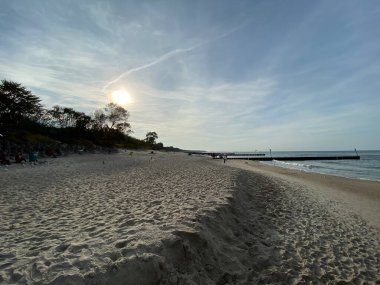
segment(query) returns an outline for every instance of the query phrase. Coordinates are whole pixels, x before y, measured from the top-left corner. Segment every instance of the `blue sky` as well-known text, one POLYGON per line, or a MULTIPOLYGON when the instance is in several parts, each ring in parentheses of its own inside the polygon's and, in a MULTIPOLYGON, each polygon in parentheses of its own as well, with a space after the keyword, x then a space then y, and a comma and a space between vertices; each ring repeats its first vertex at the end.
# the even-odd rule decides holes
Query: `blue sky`
POLYGON ((126 88, 134 100, 126 107, 131 113, 130 121, 135 137, 143 138, 148 131, 156 131, 164 144, 189 149, 220 150, 311 150, 380 149, 380 1, 354 1, 239 1, 62 1, 54 0, 14 1, 0 0, 0 78, 20 82, 41 98, 47 108, 57 104, 89 113, 109 102, 107 95, 113 90, 126 88))

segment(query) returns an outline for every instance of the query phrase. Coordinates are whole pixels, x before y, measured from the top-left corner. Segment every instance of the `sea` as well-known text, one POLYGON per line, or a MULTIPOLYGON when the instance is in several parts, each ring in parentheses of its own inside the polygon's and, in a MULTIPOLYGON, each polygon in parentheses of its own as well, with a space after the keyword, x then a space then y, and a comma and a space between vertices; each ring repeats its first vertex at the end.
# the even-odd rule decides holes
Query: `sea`
MULTIPOLYGON (((380 181, 380 150, 363 151, 357 150, 357 154, 360 156, 360 160, 322 160, 300 161, 279 161, 275 160, 261 163, 272 165, 285 168, 294 169, 302 171, 339 176, 348 178, 375 181, 380 181)), ((356 155, 355 151, 272 151, 271 153, 272 157, 301 156, 342 156, 347 155, 351 156, 356 155)), ((261 153, 265 153, 265 156, 270 156, 270 152, 258 152, 261 153)))

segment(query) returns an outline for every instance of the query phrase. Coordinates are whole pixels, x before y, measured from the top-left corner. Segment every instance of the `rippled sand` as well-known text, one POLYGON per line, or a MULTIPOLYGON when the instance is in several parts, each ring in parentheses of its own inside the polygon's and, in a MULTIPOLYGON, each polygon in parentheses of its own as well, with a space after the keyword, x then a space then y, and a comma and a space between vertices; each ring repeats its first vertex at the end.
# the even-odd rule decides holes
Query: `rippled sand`
POLYGON ((7 171, 0 171, 0 283, 11 284, 266 284, 353 283, 380 281, 380 256, 378 232, 367 220, 348 208, 342 207, 335 199, 326 199, 312 193, 307 185, 265 174, 236 168, 217 160, 182 154, 169 154, 136 152, 131 157, 126 153, 108 155, 96 154, 52 159, 45 163, 34 167, 11 166, 7 171))

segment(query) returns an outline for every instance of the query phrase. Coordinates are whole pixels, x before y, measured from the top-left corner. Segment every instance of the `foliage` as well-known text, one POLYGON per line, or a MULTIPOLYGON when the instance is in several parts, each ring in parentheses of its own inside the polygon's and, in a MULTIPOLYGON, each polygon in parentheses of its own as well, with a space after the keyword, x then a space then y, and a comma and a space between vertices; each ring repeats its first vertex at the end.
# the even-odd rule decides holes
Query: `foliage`
POLYGON ((40 143, 53 144, 57 143, 57 141, 47 136, 42 135, 38 134, 29 134, 27 137, 27 141, 31 142, 32 143, 40 143))
POLYGON ((156 143, 158 137, 156 132, 148 132, 145 140, 140 140, 130 136, 131 130, 131 126, 128 121, 129 113, 126 109, 111 102, 103 108, 95 111, 92 116, 77 111, 72 108, 55 105, 50 109, 43 109, 40 99, 20 84, 12 81, 2 80, 0 87, 0 133, 4 134, 7 140, 18 144, 33 143, 41 143, 45 144, 62 143, 81 145, 90 149, 96 145, 108 147, 112 147, 116 146, 126 148, 142 148, 146 149, 150 148, 159 150, 164 148, 162 143, 156 143))
POLYGON ((156 150, 160 150, 164 148, 164 147, 163 143, 159 142, 161 143, 157 143, 153 145, 152 149, 156 150))
POLYGON ((86 127, 90 125, 91 121, 91 117, 82 112, 78 112, 71 108, 65 107, 61 107, 57 105, 50 110, 46 110, 43 117, 42 122, 51 127, 66 128, 72 127, 70 128, 86 129, 86 127))
POLYGON ((129 112, 124 108, 118 105, 113 103, 109 103, 106 107, 100 110, 95 111, 94 116, 94 124, 95 128, 100 129, 115 129, 122 132, 130 133, 130 125, 127 121, 129 117, 129 112))
POLYGON ((158 140, 158 136, 157 133, 153 131, 154 132, 148 132, 146 135, 145 141, 149 144, 152 145, 154 145, 156 141, 157 138, 158 140))
POLYGON ((159 142, 160 143, 156 143, 156 141, 158 138, 158 136, 156 132, 152 131, 146 134, 145 142, 154 150, 162 150, 164 147, 163 143, 159 142))
POLYGON ((0 86, 0 129, 5 132, 6 132, 18 125, 22 120, 26 118, 31 119, 35 119, 42 114, 43 108, 42 110, 41 100, 20 84, 12 81, 2 80, 0 86))

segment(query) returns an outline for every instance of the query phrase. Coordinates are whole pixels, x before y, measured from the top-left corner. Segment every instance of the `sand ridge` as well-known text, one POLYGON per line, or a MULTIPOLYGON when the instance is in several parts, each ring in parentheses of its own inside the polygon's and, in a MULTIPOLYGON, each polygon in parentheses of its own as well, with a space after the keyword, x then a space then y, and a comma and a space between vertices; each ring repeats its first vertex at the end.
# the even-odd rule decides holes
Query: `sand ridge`
POLYGON ((207 164, 182 159, 176 155, 168 156, 135 153, 132 157, 126 154, 77 156, 51 161, 49 166, 19 168, 2 174, 1 199, 0 207, 2 219, 0 223, 1 239, 1 277, 4 282, 44 284, 62 279, 61 275, 70 276, 75 279, 91 280, 94 276, 106 275, 108 270, 116 261, 149 251, 150 246, 155 246, 170 235, 173 229, 177 229, 192 227, 197 216, 208 209, 214 209, 218 203, 223 203, 224 198, 230 195, 231 171, 221 171, 216 167, 212 168, 207 164))
POLYGON ((371 227, 366 219, 345 208, 338 201, 311 192, 308 185, 264 173, 239 169, 221 161, 181 154, 136 153, 132 156, 123 153, 115 155, 100 154, 69 157, 32 168, 15 168, 1 173, 0 208, 0 232, 5 234, 0 236, 0 281, 7 284, 299 284, 373 284, 380 281, 380 260, 379 239, 375 228, 371 227))

